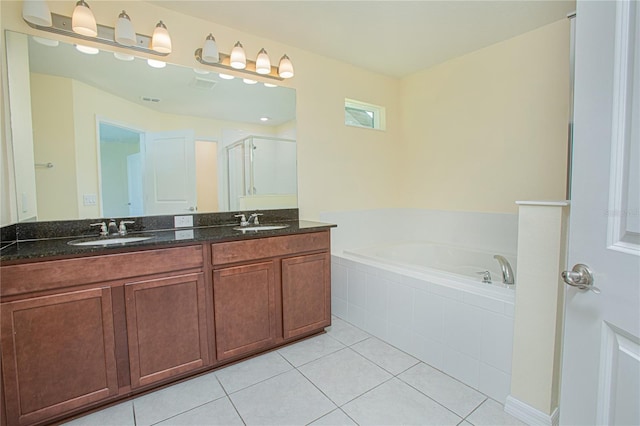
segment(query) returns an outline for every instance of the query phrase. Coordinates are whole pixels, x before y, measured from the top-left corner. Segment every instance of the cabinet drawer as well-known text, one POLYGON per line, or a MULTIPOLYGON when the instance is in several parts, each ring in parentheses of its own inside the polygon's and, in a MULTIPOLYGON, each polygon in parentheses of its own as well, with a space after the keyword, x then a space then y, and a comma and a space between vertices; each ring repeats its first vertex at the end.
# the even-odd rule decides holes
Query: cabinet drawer
POLYGON ((201 245, 194 246, 159 249, 145 251, 41 262, 7 266, 2 267, 2 285, 0 289, 0 296, 6 296, 93 283, 193 268, 201 268, 203 264, 203 250, 201 245))
POLYGON ((326 250, 330 250, 330 240, 329 231, 319 232, 248 240, 213 244, 212 247, 212 264, 217 265, 239 262, 252 261, 268 258, 314 251, 326 250))

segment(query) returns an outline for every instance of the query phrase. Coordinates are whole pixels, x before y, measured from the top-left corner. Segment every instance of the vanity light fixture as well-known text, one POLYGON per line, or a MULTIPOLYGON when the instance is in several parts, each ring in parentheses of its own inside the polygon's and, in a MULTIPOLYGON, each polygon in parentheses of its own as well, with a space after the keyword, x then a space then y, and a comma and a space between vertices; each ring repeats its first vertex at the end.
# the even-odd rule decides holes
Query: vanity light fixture
POLYGON ((218 50, 216 42, 214 37, 211 32, 206 38, 202 51, 202 56, 203 60, 209 63, 218 63, 220 59, 218 50))
POLYGON ((131 20, 127 13, 123 10, 118 17, 115 28, 115 41, 120 44, 126 46, 132 46, 137 43, 136 36, 131 20))
POLYGON ((88 4, 83 0, 79 0, 76 4, 72 17, 72 30, 77 33, 84 36, 91 37, 97 36, 97 24, 94 16, 88 4))
POLYGON ((278 68, 278 75, 284 79, 291 78, 294 76, 294 72, 292 63, 289 57, 285 54, 280 60, 278 68))
POLYGON ((24 0, 22 12, 23 19, 29 23, 46 27, 50 27, 52 24, 51 12, 45 0, 24 0))
MULTIPOLYGON (((247 59, 242 44, 238 41, 234 46, 230 54, 223 53, 218 51, 218 60, 213 56, 209 58, 204 54, 207 47, 207 43, 210 41, 216 42, 211 33, 206 39, 204 48, 197 48, 194 53, 195 59, 201 64, 250 75, 251 76, 268 78, 275 80, 280 80, 293 77, 293 66, 288 56, 284 55, 280 61, 279 69, 273 66, 265 49, 263 47, 259 52, 255 61, 247 59)), ((231 74, 223 73, 219 77, 229 79, 234 77, 231 74)), ((255 79, 250 76, 249 80, 254 81, 255 79)), ((277 87, 276 85, 266 87, 277 87)))
POLYGON ((151 49, 157 52, 167 54, 171 53, 172 49, 172 45, 171 40, 169 33, 165 24, 160 20, 156 26, 153 33, 151 43, 151 49))
POLYGON ((256 72, 263 75, 271 73, 271 64, 270 59, 265 49, 263 47, 259 52, 256 59, 256 72))
POLYGON ((246 55, 242 44, 238 41, 234 46, 231 52, 230 57, 230 65, 232 68, 241 70, 246 68, 246 55))
POLYGON ((160 21, 153 34, 159 33, 152 41, 154 37, 135 33, 130 20, 124 11, 119 15, 116 28, 97 24, 94 15, 85 0, 78 1, 71 17, 48 12, 49 10, 45 0, 23 0, 23 18, 28 25, 36 29, 78 39, 137 51, 156 56, 167 56, 171 51, 171 40, 165 25, 160 21), (50 23, 46 18, 48 14, 50 23), (41 19, 36 18, 38 15, 41 19))

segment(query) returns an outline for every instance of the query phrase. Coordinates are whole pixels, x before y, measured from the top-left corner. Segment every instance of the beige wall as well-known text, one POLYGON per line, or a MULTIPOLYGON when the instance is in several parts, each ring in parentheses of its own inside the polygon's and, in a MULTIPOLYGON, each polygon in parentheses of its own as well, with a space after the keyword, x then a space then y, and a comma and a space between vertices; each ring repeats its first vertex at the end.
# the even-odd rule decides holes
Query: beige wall
POLYGON ((78 210, 76 180, 76 162, 72 86, 72 80, 43 74, 31 73, 31 98, 33 126, 33 138, 35 161, 39 163, 52 163, 54 168, 44 168, 40 167, 35 169, 38 206, 38 220, 53 220, 67 218, 74 218, 78 216, 78 210))
POLYGON ((401 86, 404 139, 404 183, 406 204, 410 207, 489 212, 516 212, 515 200, 525 199, 564 199, 567 153, 567 126, 569 115, 569 19, 557 22, 433 67, 404 79, 401 86))
MULTIPOLYGON (((182 15, 145 2, 108 1, 90 4, 99 23, 111 24, 123 8, 134 18, 137 32, 150 34, 158 19, 163 19, 172 35, 174 52, 167 59, 180 65, 195 66, 193 51, 202 44, 206 34, 213 31, 222 52, 228 52, 235 41, 241 40, 247 52, 256 52, 263 46, 274 58, 286 52, 294 62, 296 77, 281 84, 297 89, 298 191, 301 218, 317 219, 321 211, 408 207, 478 211, 515 212, 514 199, 564 198, 568 104, 568 22, 562 21, 448 62, 400 80, 373 73, 299 49, 216 24, 182 15), (386 107, 387 131, 378 131, 344 126, 344 98, 351 98, 386 107)), ((26 33, 36 33, 21 20, 19 2, 1 1, 3 27, 26 33)), ((73 6, 68 2, 48 2, 53 12, 69 15, 73 6)), ((97 176, 82 182, 94 187, 97 176)), ((92 152, 82 152, 78 158, 90 158, 92 152)), ((91 189, 78 186, 78 196, 91 189)), ((83 216, 95 214, 85 211, 83 216)))

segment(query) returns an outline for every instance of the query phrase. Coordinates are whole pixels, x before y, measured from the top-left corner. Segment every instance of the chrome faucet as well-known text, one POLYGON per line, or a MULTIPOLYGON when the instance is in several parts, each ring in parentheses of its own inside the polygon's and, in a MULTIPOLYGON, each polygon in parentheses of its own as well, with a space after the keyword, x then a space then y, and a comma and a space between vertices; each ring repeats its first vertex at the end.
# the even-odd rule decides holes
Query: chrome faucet
POLYGON ((502 273, 503 279, 503 284, 514 285, 514 276, 513 271, 510 264, 506 258, 500 255, 494 255, 494 259, 496 259, 500 265, 502 273))
POLYGON ((118 235, 119 233, 118 227, 115 220, 113 219, 111 219, 108 224, 108 235, 118 235))
POLYGON ((252 213, 249 217, 247 222, 250 223, 251 223, 253 219, 253 225, 259 225, 259 221, 258 217, 264 215, 260 213, 252 213))

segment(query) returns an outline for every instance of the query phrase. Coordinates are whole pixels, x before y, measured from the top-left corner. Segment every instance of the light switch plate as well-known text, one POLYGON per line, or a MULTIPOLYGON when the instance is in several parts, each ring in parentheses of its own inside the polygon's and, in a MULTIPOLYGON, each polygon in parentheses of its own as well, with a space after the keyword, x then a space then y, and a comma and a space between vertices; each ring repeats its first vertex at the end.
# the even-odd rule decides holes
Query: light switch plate
POLYGON ((97 203, 97 195, 95 194, 83 194, 83 205, 85 206, 89 206, 96 205, 97 203))
POLYGON ((193 216, 191 215, 185 215, 181 216, 174 216, 174 225, 176 228, 183 227, 193 227, 193 216))

